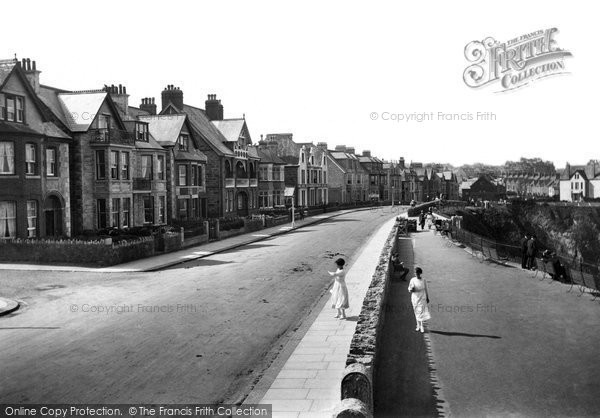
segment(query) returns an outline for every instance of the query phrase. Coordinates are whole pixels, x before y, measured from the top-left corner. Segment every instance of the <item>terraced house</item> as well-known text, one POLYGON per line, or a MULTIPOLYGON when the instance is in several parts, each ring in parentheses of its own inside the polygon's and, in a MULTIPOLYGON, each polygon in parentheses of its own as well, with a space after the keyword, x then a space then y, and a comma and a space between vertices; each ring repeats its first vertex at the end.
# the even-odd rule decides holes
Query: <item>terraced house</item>
POLYGON ((35 61, 10 59, 0 61, 0 239, 66 236, 71 234, 70 194, 69 179, 69 152, 72 139, 61 122, 57 120, 39 96, 39 73, 35 61))
POLYGON ((183 114, 187 115, 192 130, 197 134, 198 148, 207 158, 205 183, 207 200, 206 211, 208 217, 228 217, 245 216, 258 212, 258 168, 259 158, 256 148, 251 146, 252 142, 245 120, 223 120, 223 106, 216 96, 211 94, 205 102, 205 109, 198 108, 184 103, 182 90, 170 85, 162 91, 162 115, 172 115, 183 114))

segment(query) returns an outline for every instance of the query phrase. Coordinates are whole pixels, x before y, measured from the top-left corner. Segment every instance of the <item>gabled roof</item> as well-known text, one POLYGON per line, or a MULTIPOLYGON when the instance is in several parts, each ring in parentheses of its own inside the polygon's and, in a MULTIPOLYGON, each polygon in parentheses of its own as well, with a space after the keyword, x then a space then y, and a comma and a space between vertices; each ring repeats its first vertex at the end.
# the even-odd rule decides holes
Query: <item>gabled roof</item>
POLYGON ((222 134, 228 142, 237 142, 242 134, 244 128, 245 120, 246 119, 241 118, 235 119, 213 120, 212 122, 214 125, 222 134))
POLYGON ((17 62, 13 59, 10 59, 6 60, 0 60, 0 89, 4 83, 11 73, 17 62))
POLYGON ((96 115, 100 109, 107 96, 107 92, 97 92, 87 93, 59 93, 58 98, 61 105, 66 123, 69 128, 72 132, 84 132, 88 130, 96 115))
POLYGON ((219 130, 210 121, 203 110, 189 105, 184 105, 183 111, 187 114, 192 125, 199 133, 217 153, 227 156, 234 156, 234 153, 228 148, 224 144, 227 140, 219 130))
POLYGON ((174 146, 177 142, 181 131, 186 119, 186 115, 180 114, 167 114, 165 115, 140 115, 139 120, 148 123, 149 132, 158 143, 164 146, 174 146))

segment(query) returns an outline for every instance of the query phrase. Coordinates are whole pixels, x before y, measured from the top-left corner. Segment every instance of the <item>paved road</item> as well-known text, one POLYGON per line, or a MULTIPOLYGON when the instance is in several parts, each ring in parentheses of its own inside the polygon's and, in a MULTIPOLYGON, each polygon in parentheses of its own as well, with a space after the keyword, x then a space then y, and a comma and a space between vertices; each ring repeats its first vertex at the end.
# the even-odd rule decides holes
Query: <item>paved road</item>
POLYGON ((23 300, 30 305, 13 314, 0 318, 0 398, 5 402, 105 402, 118 403, 135 402, 150 403, 216 402, 241 397, 257 379, 328 287, 331 279, 323 272, 331 268, 335 257, 342 254, 352 260, 370 235, 391 216, 385 211, 364 211, 348 214, 268 240, 156 273, 106 274, 3 271, 0 280, 2 295, 23 300), (98 313, 88 312, 98 307, 113 311, 98 313))
POLYGON ((579 298, 576 291, 567 294, 568 286, 555 282, 541 282, 520 269, 479 262, 460 248, 443 246, 441 238, 427 232, 414 234, 415 265, 421 265, 430 288, 432 319, 426 338, 430 338, 434 371, 433 378, 439 379, 441 389, 437 396, 445 401, 445 413, 460 417, 501 416, 572 416, 597 415, 600 410, 600 363, 597 356, 600 343, 600 304, 587 294, 579 298))

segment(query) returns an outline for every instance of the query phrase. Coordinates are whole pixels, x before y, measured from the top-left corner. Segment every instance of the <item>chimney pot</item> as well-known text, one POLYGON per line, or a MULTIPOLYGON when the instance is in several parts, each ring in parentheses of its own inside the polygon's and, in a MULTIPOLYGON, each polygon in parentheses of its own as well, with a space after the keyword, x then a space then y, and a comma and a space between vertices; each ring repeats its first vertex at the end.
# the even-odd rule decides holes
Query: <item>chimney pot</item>
POLYGON ((119 84, 118 87, 118 93, 121 94, 122 94, 123 90, 122 84, 119 84))
POLYGON ((35 72, 36 70, 36 61, 32 61, 32 68, 35 72))
POLYGON ((27 71, 30 71, 31 69, 31 63, 29 58, 27 58, 27 71))
POLYGON ((26 60, 24 57, 22 60, 22 65, 21 65, 24 71, 25 69, 26 71, 26 60))

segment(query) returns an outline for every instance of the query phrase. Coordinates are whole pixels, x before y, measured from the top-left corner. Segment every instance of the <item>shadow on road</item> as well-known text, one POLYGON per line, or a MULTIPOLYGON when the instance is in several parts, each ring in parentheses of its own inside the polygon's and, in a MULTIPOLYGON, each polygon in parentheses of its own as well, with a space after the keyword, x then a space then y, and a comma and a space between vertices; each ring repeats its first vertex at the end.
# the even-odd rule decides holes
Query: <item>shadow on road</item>
MULTIPOLYGON (((415 319, 409 293, 407 289, 409 283, 399 280, 391 280, 385 315, 379 359, 374 380, 374 417, 411 417, 418 416, 437 417, 438 413, 430 371, 430 366, 427 354, 427 347, 423 334, 415 332, 415 319)), ((412 245, 410 240, 398 240, 398 251, 406 267, 413 271, 413 260, 412 245)))
POLYGON ((502 338, 500 336, 490 335, 478 334, 474 334, 459 332, 452 332, 442 331, 430 330, 429 332, 433 334, 436 334, 450 336, 460 336, 464 337, 481 338, 485 338, 498 339, 502 338))

